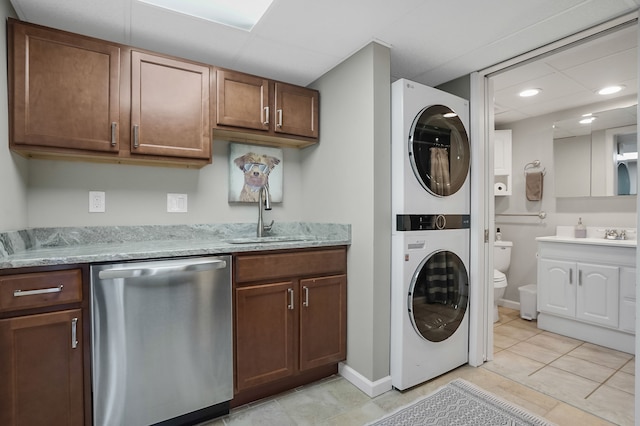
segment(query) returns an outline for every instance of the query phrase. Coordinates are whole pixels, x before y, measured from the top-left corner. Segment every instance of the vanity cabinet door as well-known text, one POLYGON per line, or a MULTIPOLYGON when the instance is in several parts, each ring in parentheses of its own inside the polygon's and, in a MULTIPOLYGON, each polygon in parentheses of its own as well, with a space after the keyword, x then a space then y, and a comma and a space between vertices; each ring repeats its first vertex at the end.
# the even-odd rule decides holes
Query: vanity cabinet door
POLYGON ((538 308, 540 312, 544 312, 551 313, 568 317, 575 317, 576 309, 576 294, 577 280, 575 266, 574 262, 561 261, 546 259, 539 259, 538 266, 538 308))
POLYGON ((577 293, 577 299, 576 318, 594 323, 611 327, 618 327, 619 291, 619 268, 612 266, 578 263, 577 268, 578 272, 577 283, 578 288, 577 293))
POLYGON ((636 268, 625 267, 620 269, 620 297, 619 328, 623 331, 635 333, 636 327, 636 268))

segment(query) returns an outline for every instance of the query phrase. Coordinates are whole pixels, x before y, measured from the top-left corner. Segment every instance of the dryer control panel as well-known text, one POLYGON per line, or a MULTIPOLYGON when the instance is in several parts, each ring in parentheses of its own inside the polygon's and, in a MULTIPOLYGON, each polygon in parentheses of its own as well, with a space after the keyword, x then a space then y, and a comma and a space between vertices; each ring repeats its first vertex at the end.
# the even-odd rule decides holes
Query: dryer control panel
POLYGON ((458 229, 470 229, 470 215, 396 215, 396 231, 403 231, 428 230, 458 229))

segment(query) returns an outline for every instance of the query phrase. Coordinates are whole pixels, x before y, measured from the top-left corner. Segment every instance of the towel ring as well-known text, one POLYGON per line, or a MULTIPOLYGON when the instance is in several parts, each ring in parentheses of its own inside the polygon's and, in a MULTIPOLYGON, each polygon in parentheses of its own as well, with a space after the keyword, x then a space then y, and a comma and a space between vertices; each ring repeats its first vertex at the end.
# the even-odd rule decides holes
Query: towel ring
MULTIPOLYGON (((524 167, 524 173, 526 178, 527 170, 532 168, 536 168, 540 167, 541 163, 539 160, 534 160, 533 162, 527 163, 524 167)), ((546 168, 543 168, 542 172, 543 176, 546 175, 546 168)))

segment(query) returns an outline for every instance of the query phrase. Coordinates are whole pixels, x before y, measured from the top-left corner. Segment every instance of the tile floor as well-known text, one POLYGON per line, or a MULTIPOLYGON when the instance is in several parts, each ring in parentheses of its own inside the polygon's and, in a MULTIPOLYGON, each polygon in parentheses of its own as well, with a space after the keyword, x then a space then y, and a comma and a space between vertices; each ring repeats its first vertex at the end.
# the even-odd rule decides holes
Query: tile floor
POLYGON ((394 389, 375 398, 370 398, 340 376, 334 376, 313 384, 231 410, 230 414, 200 426, 285 425, 362 425, 432 392, 455 378, 463 378, 490 392, 516 404, 559 425, 633 425, 634 405, 634 356, 536 329, 536 323, 520 319, 518 311, 501 308, 501 320, 494 326, 494 360, 478 368, 463 366, 403 393, 394 389))

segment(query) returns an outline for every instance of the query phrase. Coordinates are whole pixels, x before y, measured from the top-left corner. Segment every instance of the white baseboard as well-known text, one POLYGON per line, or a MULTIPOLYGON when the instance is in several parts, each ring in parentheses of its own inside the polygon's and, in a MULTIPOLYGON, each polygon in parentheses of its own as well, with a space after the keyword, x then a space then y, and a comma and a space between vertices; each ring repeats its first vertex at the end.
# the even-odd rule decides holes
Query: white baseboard
POLYGON ((382 394, 392 389, 391 376, 387 376, 374 382, 371 381, 363 376, 354 369, 343 363, 339 363, 338 370, 339 374, 370 397, 372 398, 382 394))
POLYGON ((498 305, 501 306, 506 307, 511 309, 520 310, 520 302, 513 301, 505 299, 499 299, 498 301, 498 305))

